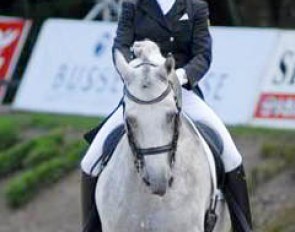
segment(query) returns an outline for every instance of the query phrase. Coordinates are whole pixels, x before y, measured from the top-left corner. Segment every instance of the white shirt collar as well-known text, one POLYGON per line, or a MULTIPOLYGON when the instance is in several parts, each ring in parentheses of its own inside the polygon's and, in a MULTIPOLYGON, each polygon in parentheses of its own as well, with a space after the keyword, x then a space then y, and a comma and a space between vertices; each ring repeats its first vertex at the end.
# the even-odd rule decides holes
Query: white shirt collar
POLYGON ((158 3, 164 15, 167 14, 174 4, 176 0, 157 0, 158 3))

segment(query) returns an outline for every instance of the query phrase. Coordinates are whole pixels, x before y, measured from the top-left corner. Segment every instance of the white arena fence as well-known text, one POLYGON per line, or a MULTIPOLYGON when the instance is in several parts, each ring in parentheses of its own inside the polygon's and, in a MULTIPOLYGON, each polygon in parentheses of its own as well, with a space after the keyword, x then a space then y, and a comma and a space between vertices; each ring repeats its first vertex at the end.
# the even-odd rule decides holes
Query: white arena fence
MULTIPOLYGON (((37 41, 13 104, 13 108, 17 110, 96 116, 106 116, 115 108, 122 96, 122 83, 113 66, 111 53, 111 49, 116 28, 116 23, 107 22, 51 19, 44 24, 37 41)), ((212 27, 211 31, 213 39, 213 62, 209 71, 200 84, 205 94, 206 100, 228 125, 253 125, 288 128, 295 128, 295 32, 271 29, 212 27)))

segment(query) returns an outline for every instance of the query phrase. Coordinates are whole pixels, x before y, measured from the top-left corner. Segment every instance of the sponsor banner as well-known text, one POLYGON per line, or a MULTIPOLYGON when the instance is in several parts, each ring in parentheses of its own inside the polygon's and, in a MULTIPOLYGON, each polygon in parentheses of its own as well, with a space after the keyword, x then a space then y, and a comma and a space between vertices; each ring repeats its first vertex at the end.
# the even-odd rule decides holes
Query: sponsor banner
POLYGON ((0 103, 4 97, 6 88, 3 85, 1 88, 1 83, 10 79, 20 54, 20 52, 27 36, 31 23, 30 21, 17 18, 3 17, 0 16, 0 103))
MULTIPOLYGON (((122 83, 112 63, 111 49, 116 28, 116 23, 92 21, 84 21, 51 19, 44 24, 36 44, 13 105, 15 109, 58 113, 79 114, 96 116, 109 114, 117 105, 122 96, 122 83)), ((213 62, 209 71, 200 84, 208 103, 227 124, 246 124, 252 119, 255 103, 261 83, 261 78, 273 54, 278 38, 278 30, 265 30, 238 28, 213 27, 212 31, 213 43, 213 62)))
POLYGON ((267 119, 288 119, 295 120, 295 94, 273 94, 275 93, 267 94, 263 93, 260 97, 256 110, 255 115, 256 118, 267 119))
POLYGON ((244 28, 234 28, 218 27, 212 29, 213 45, 213 62, 207 75, 200 82, 207 102, 222 119, 225 123, 233 125, 240 124, 245 124, 249 123, 252 117, 258 92, 261 84, 261 78, 273 54, 273 49, 277 44, 279 32, 276 30, 252 29, 244 28))
POLYGON ((258 98, 254 115, 253 124, 255 125, 276 127, 289 128, 295 128, 295 41, 295 31, 281 31, 280 38, 273 57, 269 64, 268 68, 266 70, 261 89, 260 94, 258 98))
POLYGON ((115 108, 122 96, 122 84, 118 75, 113 66, 111 49, 116 28, 116 24, 108 22, 68 20, 52 19, 46 22, 43 26, 32 54, 13 105, 14 109, 23 109, 33 111, 72 114, 80 114, 92 116, 103 115, 107 115, 115 108))

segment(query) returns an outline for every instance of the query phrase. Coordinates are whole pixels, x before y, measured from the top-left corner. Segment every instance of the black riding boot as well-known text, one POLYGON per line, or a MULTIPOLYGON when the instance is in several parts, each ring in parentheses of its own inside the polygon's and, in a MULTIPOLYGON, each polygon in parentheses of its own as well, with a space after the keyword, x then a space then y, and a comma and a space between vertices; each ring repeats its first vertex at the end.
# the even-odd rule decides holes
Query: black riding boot
POLYGON ((250 207, 248 194, 246 181, 244 169, 242 165, 234 170, 226 174, 225 181, 224 194, 229 208, 232 225, 233 232, 247 232, 252 231, 252 223, 250 207))
POLYGON ((102 232, 101 223, 98 212, 97 212, 95 200, 95 190, 98 177, 94 177, 85 173, 82 170, 81 179, 81 190, 82 200, 81 198, 82 206, 82 232, 102 232))

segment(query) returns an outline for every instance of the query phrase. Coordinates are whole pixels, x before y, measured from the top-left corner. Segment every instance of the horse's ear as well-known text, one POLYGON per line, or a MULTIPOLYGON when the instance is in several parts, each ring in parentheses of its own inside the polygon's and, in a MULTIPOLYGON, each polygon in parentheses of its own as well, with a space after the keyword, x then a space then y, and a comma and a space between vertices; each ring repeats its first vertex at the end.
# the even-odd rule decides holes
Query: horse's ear
POLYGON ((165 68, 166 70, 168 75, 172 73, 171 72, 175 69, 175 61, 172 55, 169 55, 166 60, 164 66, 165 64, 165 68))
POLYGON ((113 54, 114 64, 116 69, 124 82, 129 81, 131 71, 131 67, 130 66, 123 55, 118 49, 114 49, 113 54))

